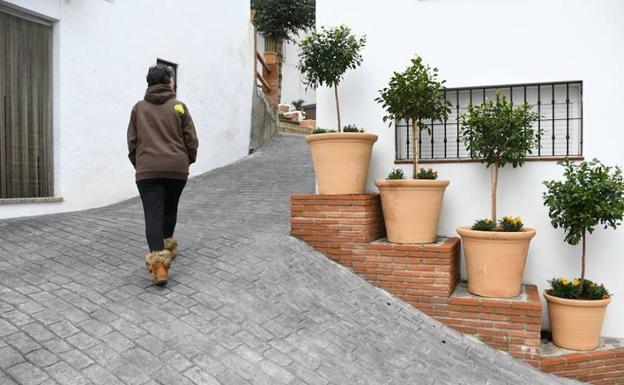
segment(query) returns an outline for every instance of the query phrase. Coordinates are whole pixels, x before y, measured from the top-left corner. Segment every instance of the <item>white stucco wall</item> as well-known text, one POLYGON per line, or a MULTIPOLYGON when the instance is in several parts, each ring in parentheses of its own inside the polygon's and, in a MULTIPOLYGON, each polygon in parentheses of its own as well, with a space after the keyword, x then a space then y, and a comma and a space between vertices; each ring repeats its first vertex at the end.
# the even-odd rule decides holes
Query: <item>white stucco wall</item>
POLYGON ((54 25, 54 111, 55 195, 65 199, 62 203, 49 203, 0 205, 0 218, 34 215, 102 206, 137 194, 134 182, 134 171, 127 158, 126 131, 130 112, 134 104, 142 98, 146 87, 145 76, 149 66, 155 64, 157 58, 178 63, 178 97, 187 104, 197 128, 200 144, 197 163, 190 167, 193 176, 235 161, 248 153, 251 114, 253 38, 249 17, 249 0, 230 1, 225 5, 219 2, 162 0, 158 2, 147 0, 119 1, 91 0, 9 0, 8 2, 58 21, 54 25))
MULTIPOLYGON (((306 34, 302 33, 293 41, 284 42, 283 47, 282 85, 282 89, 281 100, 283 104, 289 104, 300 99, 304 99, 304 105, 315 104, 316 101, 315 90, 311 88, 306 88, 303 82, 303 77, 297 67, 299 60, 299 40, 306 34)), ((265 50, 265 41, 263 36, 257 33, 257 50, 262 54, 265 50)), ((258 62, 258 71, 262 72, 262 67, 258 62)))
POLYGON ((293 42, 286 42, 283 47, 284 51, 284 60, 282 70, 282 103, 289 104, 300 99, 304 100, 304 105, 313 104, 316 102, 315 90, 309 88, 307 89, 303 82, 303 77, 297 67, 299 60, 299 54, 300 50, 298 46, 298 40, 304 36, 304 33, 293 42))
MULTIPOLYGON (((355 123, 380 136, 373 150, 368 188, 375 192, 374 179, 384 178, 394 166, 394 129, 381 122, 385 111, 373 100, 395 72, 403 70, 415 53, 420 54, 426 63, 439 68, 441 76, 451 87, 575 80, 583 80, 584 155, 587 160, 596 157, 608 164, 624 166, 624 157, 621 147, 624 140, 619 114, 624 108, 622 93, 624 86, 624 2, 617 0, 589 1, 579 0, 471 0, 430 0, 426 1, 396 0, 377 2, 317 0, 317 26, 332 26, 345 23, 357 34, 366 33, 368 38, 362 67, 348 72, 341 87, 342 120, 355 123)), ((552 228, 542 201, 543 181, 561 177, 561 167, 552 162, 529 162, 521 169, 506 168, 501 172, 498 207, 499 215, 521 215, 526 224, 538 230, 532 243, 523 281, 537 285, 542 292, 554 275, 572 277, 580 275, 580 247, 571 247, 563 242, 563 232, 552 228)), ((489 172, 480 164, 434 164, 441 177, 452 182, 446 192, 439 233, 455 237, 455 227, 471 224, 475 218, 489 216, 489 172)), ((588 278, 604 283, 615 294, 607 312, 602 335, 624 338, 624 281, 621 277, 624 266, 624 228, 614 231, 599 228, 588 240, 588 278)), ((324 88, 317 91, 317 115, 320 127, 335 125, 333 92, 324 88)), ((544 324, 548 318, 544 307, 544 324)))

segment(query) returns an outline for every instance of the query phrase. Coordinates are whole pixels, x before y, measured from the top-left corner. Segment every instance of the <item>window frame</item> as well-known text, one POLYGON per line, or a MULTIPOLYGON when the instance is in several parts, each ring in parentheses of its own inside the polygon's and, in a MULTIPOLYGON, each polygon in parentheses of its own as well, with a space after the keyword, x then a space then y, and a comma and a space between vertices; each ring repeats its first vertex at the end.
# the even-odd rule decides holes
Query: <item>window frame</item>
MULTIPOLYGON (((458 87, 446 88, 444 93, 455 93, 456 101, 452 109, 457 108, 455 115, 459 114, 459 109, 468 105, 459 103, 459 92, 469 92, 472 101, 472 92, 478 90, 484 98, 487 91, 498 90, 508 90, 512 98, 507 97, 513 102, 513 94, 518 88, 525 91, 523 101, 527 101, 527 89, 538 87, 537 103, 540 107, 551 106, 551 98, 544 98, 543 103, 540 95, 541 87, 548 87, 549 91, 555 93, 555 87, 565 86, 566 92, 565 99, 566 109, 566 150, 568 154, 545 155, 539 152, 526 156, 525 161, 559 161, 564 159, 577 160, 583 160, 583 84, 583 80, 570 80, 566 81, 541 82, 458 87), (579 149, 578 154, 569 154, 570 143, 569 138, 569 121, 578 120, 578 143, 579 149), (570 117, 569 107, 570 103, 570 86, 578 86, 578 118, 570 117)), ((409 157, 409 148, 407 158, 401 158, 399 146, 411 146, 409 141, 411 137, 409 127, 406 127, 405 121, 400 122, 394 121, 395 135, 395 164, 413 164, 413 157, 409 157), (402 135, 406 137, 407 143, 399 143, 399 129, 406 129, 408 134, 402 135)), ((433 157, 435 152, 431 151, 432 157, 421 158, 423 153, 423 143, 428 144, 431 142, 419 141, 419 163, 459 163, 480 162, 480 160, 467 157, 450 156, 446 154, 448 148, 454 144, 448 144, 445 133, 444 144, 445 157, 433 157)), ((540 120, 539 124, 544 121, 552 121, 553 127, 556 120, 554 113, 551 118, 540 120)), ((446 126, 445 122, 433 122, 437 125, 442 125, 446 126)), ((459 153, 459 149, 452 148, 451 152, 459 153)), ((456 120, 452 125, 460 127, 456 120)), ((553 109, 555 102, 553 97, 552 101, 553 109)), ((423 138, 421 132, 418 138, 423 138)))
POLYGON ((179 65, 178 64, 161 58, 157 58, 156 62, 157 66, 159 64, 165 65, 172 68, 174 72, 174 92, 178 93, 177 92, 177 88, 179 80, 179 74, 178 69, 179 65))
MULTIPOLYGON (((40 143, 36 152, 20 156, 37 157, 37 166, 19 166, 20 171, 28 167, 28 172, 37 177, 36 187, 26 187, 33 182, 24 181, 21 175, 17 175, 20 179, 16 187, 7 181, 6 188, 0 197, 0 204, 9 203, 54 202, 62 201, 62 198, 55 196, 54 137, 55 132, 54 115, 54 89, 55 85, 54 72, 55 65, 54 56, 55 41, 54 36, 54 20, 32 13, 10 4, 0 3, 0 13, 19 19, 25 22, 36 24, 47 29, 45 41, 41 39, 41 43, 46 45, 46 54, 34 59, 41 59, 37 66, 47 73, 39 74, 45 79, 32 98, 39 99, 41 110, 34 111, 40 124, 35 133, 33 125, 20 129, 28 133, 19 135, 27 135, 29 146, 33 141, 40 143), (13 194, 15 188, 19 193, 13 194), (45 120, 41 121, 42 115, 45 120)), ((8 82, 11 77, 7 77, 5 83, 7 90, 1 90, 0 100, 2 111, 2 129, 10 130, 10 121, 7 117, 13 107, 9 101, 9 96, 12 92, 8 82)), ((15 171, 15 166, 9 166, 11 160, 7 157, 6 171, 12 168, 11 174, 15 171)), ((9 76, 9 68, 1 69, 9 76)), ((8 141, 2 145, 8 146, 8 141)), ((9 51, 4 54, 10 55, 9 51)), ((27 117, 32 120, 33 116, 27 117)), ((28 151, 33 151, 30 147, 28 151)))

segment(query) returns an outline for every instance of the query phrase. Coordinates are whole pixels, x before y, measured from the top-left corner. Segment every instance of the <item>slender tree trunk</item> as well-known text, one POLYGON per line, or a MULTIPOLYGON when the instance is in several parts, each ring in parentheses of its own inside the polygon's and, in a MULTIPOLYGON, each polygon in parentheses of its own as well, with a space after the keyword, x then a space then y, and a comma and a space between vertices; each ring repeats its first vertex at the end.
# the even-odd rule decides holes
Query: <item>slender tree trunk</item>
POLYGON ((582 237, 582 268, 580 284, 579 289, 579 297, 580 297, 583 291, 585 278, 586 264, 586 232, 584 229, 582 237))
POLYGON ((338 87, 338 83, 334 83, 335 97, 336 103, 337 123, 337 132, 341 132, 341 127, 340 110, 339 106, 338 87))
POLYGON ((497 189, 498 175, 499 163, 497 162, 493 165, 494 167, 491 174, 492 176, 491 187, 491 218, 492 222, 496 225, 497 215, 497 189))
POLYGON ((417 179, 418 171, 419 149, 418 125, 419 120, 417 118, 413 118, 412 120, 413 152, 413 179, 417 179))

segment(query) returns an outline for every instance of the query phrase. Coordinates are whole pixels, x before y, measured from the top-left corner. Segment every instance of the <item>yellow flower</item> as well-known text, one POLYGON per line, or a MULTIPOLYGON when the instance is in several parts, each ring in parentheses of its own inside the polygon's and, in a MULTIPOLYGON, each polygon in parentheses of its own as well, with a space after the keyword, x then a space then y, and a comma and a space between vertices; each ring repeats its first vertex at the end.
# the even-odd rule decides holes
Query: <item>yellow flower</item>
POLYGON ((564 286, 567 286, 569 283, 570 282, 566 279, 564 279, 561 281, 564 286))
POLYGON ((184 114, 185 112, 183 105, 178 103, 178 104, 175 105, 174 108, 175 111, 181 114, 184 114))
POLYGON ((574 281, 573 279, 573 284, 574 286, 578 286, 580 285, 580 281, 579 279, 575 279, 574 281))
POLYGON ((515 218, 515 222, 518 223, 522 222, 521 221, 521 217, 520 216, 516 216, 515 218))
POLYGON ((594 283, 592 283, 588 286, 591 288, 595 288, 596 286, 596 284, 594 283))

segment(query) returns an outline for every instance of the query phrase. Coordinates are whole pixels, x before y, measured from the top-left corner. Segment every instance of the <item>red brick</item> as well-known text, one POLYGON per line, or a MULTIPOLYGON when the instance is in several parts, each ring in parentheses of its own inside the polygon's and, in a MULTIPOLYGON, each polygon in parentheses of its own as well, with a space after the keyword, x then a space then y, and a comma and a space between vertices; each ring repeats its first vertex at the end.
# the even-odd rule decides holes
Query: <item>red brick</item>
POLYGON ((541 324, 541 318, 518 317, 511 317, 511 322, 513 322, 521 324, 528 324, 526 323, 533 324, 541 324))
POLYGON ((479 315, 479 318, 484 320, 503 321, 509 321, 511 317, 510 316, 494 314, 484 313, 479 315))
POLYGON ((544 367, 550 367, 564 364, 567 362, 566 361, 563 357, 559 356, 554 356, 556 357, 548 357, 542 358, 541 366, 544 367))
POLYGON ((493 329, 482 329, 480 330, 479 331, 479 335, 492 336, 506 336, 507 334, 507 332, 501 330, 493 329))
POLYGON ((616 357, 616 352, 612 350, 603 350, 601 351, 595 351, 587 352, 588 359, 590 359, 594 360, 598 359, 602 360, 616 357))
POLYGON ((525 325, 516 323, 504 322, 494 322, 493 327, 500 329, 509 331, 512 330, 516 331, 525 329, 525 325))
POLYGON ((468 334, 477 334, 477 332, 478 332, 476 328, 466 327, 460 326, 456 326, 458 327, 453 327, 457 330, 463 333, 468 334))
POLYGON ((511 301, 500 301, 492 300, 480 299, 478 304, 484 307, 497 308, 510 308, 513 306, 512 305, 511 301))

